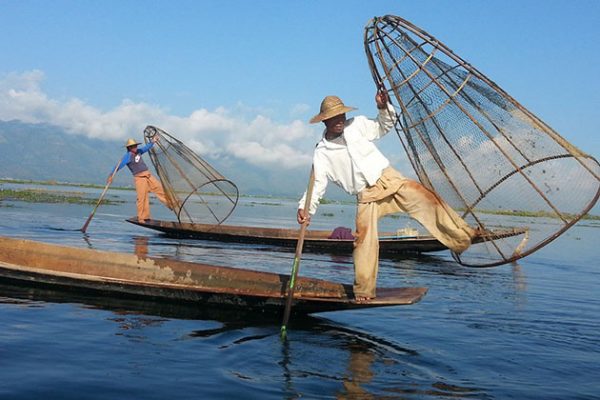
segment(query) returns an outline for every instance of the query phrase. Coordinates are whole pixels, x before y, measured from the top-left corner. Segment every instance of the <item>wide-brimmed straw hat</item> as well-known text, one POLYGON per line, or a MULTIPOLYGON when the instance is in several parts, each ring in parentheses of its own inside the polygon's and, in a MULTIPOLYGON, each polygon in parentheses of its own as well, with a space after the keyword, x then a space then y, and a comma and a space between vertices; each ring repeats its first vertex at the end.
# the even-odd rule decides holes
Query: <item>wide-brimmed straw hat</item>
POLYGON ((138 142, 133 139, 129 138, 127 142, 126 141, 125 147, 128 147, 136 145, 140 145, 141 143, 138 142))
POLYGON ((320 113, 311 118, 310 123, 315 123, 323 121, 336 116, 356 109, 357 108, 345 106, 341 99, 336 96, 326 96, 321 103, 320 109, 320 113))

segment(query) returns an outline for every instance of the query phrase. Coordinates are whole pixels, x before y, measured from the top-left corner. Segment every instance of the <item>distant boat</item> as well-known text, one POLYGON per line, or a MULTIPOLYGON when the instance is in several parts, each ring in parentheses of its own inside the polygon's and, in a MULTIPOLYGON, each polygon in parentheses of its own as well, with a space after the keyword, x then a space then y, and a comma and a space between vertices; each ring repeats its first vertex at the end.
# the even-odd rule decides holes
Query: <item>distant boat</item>
MULTIPOLYGON (((141 222, 134 217, 126 220, 130 223, 162 232, 172 237, 190 238, 216 241, 272 245, 289 248, 295 248, 298 238, 298 229, 292 229, 206 224, 197 224, 159 220, 148 220, 141 222)), ((448 250, 448 248, 431 235, 421 235, 416 232, 409 234, 401 234, 395 233, 379 233, 380 257, 390 257, 401 254, 433 252, 437 251, 448 250)), ((331 239, 332 231, 322 230, 307 230, 304 239, 304 250, 310 252, 323 253, 352 254, 354 239, 331 239)), ((477 238, 472 242, 479 243, 487 240, 518 235, 523 233, 524 229, 511 229, 494 232, 477 238)))
MULTIPOLYGON (((0 237, 0 281, 36 287, 49 287, 56 289, 103 295, 112 298, 139 298, 160 303, 172 302, 193 304, 203 307, 221 307, 226 309, 258 311, 267 317, 281 316, 286 301, 289 276, 280 274, 151 257, 140 255, 70 247, 27 240, 0 237)), ((300 277, 297 280, 292 311, 296 314, 307 314, 330 311, 413 304, 419 301, 428 290, 422 287, 379 288, 375 299, 365 302, 355 302, 352 286, 319 279, 300 277)))

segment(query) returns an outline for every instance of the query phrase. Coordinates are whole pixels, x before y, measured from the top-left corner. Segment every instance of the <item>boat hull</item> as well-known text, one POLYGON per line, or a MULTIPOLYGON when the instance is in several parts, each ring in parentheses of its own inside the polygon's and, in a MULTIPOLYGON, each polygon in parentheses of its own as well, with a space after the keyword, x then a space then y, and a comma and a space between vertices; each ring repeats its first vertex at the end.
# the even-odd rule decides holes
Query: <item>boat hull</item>
MULTIPOLYGON (((135 218, 129 218, 127 222, 163 233, 171 237, 188 238, 225 242, 260 244, 276 246, 286 248, 295 248, 298 240, 298 230, 273 228, 253 227, 225 225, 193 224, 159 220, 147 220, 141 223, 135 218)), ((447 247, 432 236, 404 236, 397 237, 391 234, 380 234, 380 256, 391 256, 405 254, 423 253, 447 250, 447 247)), ((307 230, 305 234, 303 251, 318 253, 352 254, 354 239, 330 239, 331 231, 319 230, 307 230)))
MULTIPOLYGON (((142 257, 132 254, 77 248, 25 240, 0 237, 0 279, 7 281, 36 286, 50 286, 55 288, 105 294, 114 297, 133 297, 159 301, 168 301, 192 303, 208 307, 242 308, 279 315, 284 307, 289 279, 287 275, 152 257, 142 257)), ((306 314, 329 311, 411 304, 418 302, 426 293, 427 288, 378 288, 377 298, 368 302, 356 302, 350 285, 299 276, 296 286, 293 307, 294 313, 306 314)))

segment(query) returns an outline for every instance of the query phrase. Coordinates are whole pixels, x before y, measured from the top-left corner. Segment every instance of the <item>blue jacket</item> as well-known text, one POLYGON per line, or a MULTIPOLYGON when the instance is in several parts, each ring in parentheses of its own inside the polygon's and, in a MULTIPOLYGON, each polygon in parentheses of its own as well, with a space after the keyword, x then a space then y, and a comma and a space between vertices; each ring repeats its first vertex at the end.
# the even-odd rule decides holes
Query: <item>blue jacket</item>
MULTIPOLYGON (((117 167, 116 170, 117 171, 131 163, 133 161, 131 152, 127 151, 127 152, 123 157, 117 167)), ((141 147, 138 147, 136 155, 141 155, 147 152, 152 148, 154 144, 153 142, 150 142, 145 145, 141 147)), ((140 163, 146 168, 142 170, 148 170, 144 162, 140 158, 140 163)), ((111 175, 115 170, 111 171, 111 175)), ((129 167, 131 171, 131 166, 129 166, 129 167)), ((133 174, 133 169, 132 172, 133 174)), ((140 172, 142 171, 137 171, 140 172)))

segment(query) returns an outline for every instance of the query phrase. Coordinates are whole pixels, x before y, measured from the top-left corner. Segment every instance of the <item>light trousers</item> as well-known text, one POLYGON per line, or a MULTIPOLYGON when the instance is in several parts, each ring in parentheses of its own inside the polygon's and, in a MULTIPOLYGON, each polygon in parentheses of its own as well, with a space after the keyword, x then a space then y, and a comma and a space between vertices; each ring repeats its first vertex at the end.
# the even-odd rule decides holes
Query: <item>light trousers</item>
POLYGON ((353 254, 355 271, 354 294, 361 297, 375 297, 379 257, 378 219, 386 215, 399 212, 405 212, 424 226, 439 241, 454 252, 461 253, 470 246, 474 231, 465 221, 438 196, 416 181, 406 178, 393 168, 387 167, 376 184, 365 189, 358 194, 358 201, 356 217, 356 235, 353 254))
POLYGON ((154 193, 159 200, 167 207, 171 208, 167 200, 161 183, 148 171, 145 171, 133 176, 137 195, 137 200, 136 204, 137 208, 137 216, 139 221, 150 219, 150 200, 149 193, 154 193))

